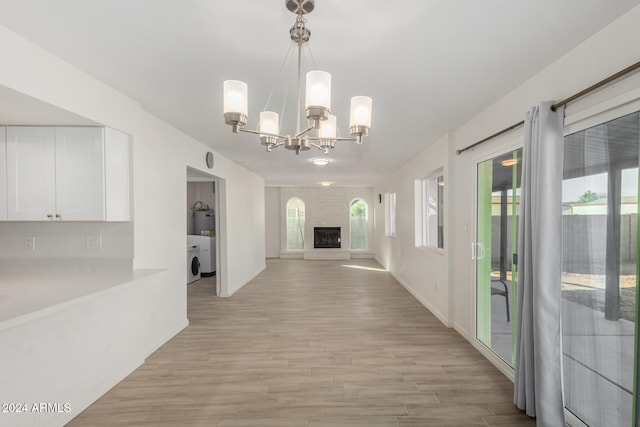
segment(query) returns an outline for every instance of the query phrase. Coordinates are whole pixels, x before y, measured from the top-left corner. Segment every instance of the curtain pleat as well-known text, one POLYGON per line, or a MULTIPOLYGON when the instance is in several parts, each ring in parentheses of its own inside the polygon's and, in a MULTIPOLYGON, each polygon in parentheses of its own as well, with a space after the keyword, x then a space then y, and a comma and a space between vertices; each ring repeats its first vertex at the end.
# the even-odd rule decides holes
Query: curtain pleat
POLYGON ((537 425, 541 427, 561 427, 565 426, 562 384, 561 317, 562 224, 563 122, 564 110, 551 111, 552 102, 544 102, 527 113, 525 119, 525 133, 521 190, 518 253, 518 280, 516 318, 516 350, 514 403, 532 417, 537 417, 537 425))

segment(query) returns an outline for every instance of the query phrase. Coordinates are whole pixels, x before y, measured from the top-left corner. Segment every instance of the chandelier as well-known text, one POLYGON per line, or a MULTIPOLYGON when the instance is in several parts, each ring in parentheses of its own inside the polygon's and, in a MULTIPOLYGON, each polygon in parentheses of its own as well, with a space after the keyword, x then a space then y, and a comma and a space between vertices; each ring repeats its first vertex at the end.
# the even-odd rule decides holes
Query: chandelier
POLYGON ((302 98, 302 48, 309 41, 310 33, 306 26, 304 15, 313 11, 315 0, 285 0, 287 9, 297 15, 295 23, 290 30, 290 37, 297 47, 297 110, 296 131, 294 135, 284 135, 280 133, 280 118, 278 112, 268 111, 261 111, 258 131, 245 129, 248 119, 248 87, 246 83, 236 80, 227 80, 223 82, 225 123, 231 126, 233 133, 244 132, 259 135, 261 143, 269 153, 274 148, 283 146, 290 150, 295 150, 296 154, 314 147, 328 154, 329 150, 334 148, 337 141, 353 141, 361 145, 363 137, 367 135, 371 125, 371 114, 372 98, 365 96, 355 96, 351 98, 350 113, 350 134, 353 138, 344 138, 337 135, 336 117, 331 114, 331 75, 325 71, 315 70, 306 73, 305 98, 306 128, 301 126, 302 98))

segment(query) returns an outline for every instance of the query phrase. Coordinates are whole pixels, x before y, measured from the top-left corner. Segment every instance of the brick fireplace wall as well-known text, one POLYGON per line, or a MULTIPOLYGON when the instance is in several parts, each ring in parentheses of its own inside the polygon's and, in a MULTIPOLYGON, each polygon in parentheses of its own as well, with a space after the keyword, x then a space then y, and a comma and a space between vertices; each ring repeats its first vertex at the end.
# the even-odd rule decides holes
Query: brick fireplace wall
POLYGON ((374 212, 374 191, 372 187, 280 187, 280 240, 280 258, 331 259, 373 258, 375 253, 374 212), (299 197, 305 204, 304 250, 291 251, 287 250, 286 227, 286 204, 293 197, 299 197), (368 211, 367 249, 363 250, 350 250, 350 205, 352 201, 359 198, 367 203, 368 211), (340 227, 342 245, 341 249, 313 249, 313 233, 314 227, 340 227))

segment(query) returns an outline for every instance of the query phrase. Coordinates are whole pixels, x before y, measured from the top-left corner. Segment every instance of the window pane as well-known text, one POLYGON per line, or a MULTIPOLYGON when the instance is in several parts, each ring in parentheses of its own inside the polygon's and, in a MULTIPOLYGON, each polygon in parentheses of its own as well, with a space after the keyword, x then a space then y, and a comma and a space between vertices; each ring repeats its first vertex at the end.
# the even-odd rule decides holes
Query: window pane
POLYGON ((437 245, 438 248, 444 248, 444 180, 442 175, 437 178, 438 209, 437 226, 438 229, 437 236, 438 234, 437 245))
POLYGON ((385 222, 385 232, 386 236, 396 236, 396 193, 386 193, 385 196, 386 211, 385 222))
POLYGON ((365 202, 359 199, 352 202, 350 209, 350 231, 351 249, 366 249, 367 245, 367 206, 365 202))
POLYGON ((304 249, 304 218, 305 204, 300 198, 292 198, 287 202, 286 213, 287 211, 286 225, 287 247, 288 250, 300 250, 304 249))
POLYGON ((563 223, 563 264, 562 297, 564 379, 566 407, 589 426, 632 426, 636 299, 638 163, 639 127, 640 115, 635 113, 564 137, 563 223))
POLYGON ((438 221, 437 223, 438 215, 438 200, 437 181, 435 177, 426 179, 426 192, 425 196, 426 200, 426 207, 425 218, 426 222, 425 226, 427 234, 426 246, 433 247, 437 247, 438 221))

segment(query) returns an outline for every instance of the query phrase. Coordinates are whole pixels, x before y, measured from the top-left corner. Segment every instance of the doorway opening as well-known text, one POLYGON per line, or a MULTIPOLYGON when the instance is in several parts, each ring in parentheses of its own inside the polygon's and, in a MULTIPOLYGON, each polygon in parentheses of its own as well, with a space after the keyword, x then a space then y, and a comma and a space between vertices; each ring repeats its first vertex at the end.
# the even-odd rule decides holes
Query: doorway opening
POLYGON ((185 210, 186 214, 186 227, 187 259, 186 272, 187 284, 197 284, 208 289, 207 293, 217 296, 223 295, 226 288, 226 273, 225 269, 226 251, 225 183, 225 179, 191 168, 187 167, 187 193, 185 210))

